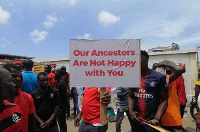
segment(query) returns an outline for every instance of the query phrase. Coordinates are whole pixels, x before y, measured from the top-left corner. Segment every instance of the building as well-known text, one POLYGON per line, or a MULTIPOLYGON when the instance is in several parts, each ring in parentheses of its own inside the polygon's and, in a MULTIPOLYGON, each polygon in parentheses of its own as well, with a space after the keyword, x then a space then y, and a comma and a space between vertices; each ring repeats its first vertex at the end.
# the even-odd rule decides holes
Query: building
POLYGON ((170 46, 167 47, 159 46, 148 50, 149 53, 154 52, 161 52, 172 51, 172 47, 170 46))
POLYGON ((26 59, 33 59, 34 57, 21 56, 17 55, 4 54, 0 54, 0 65, 2 65, 6 63, 10 63, 8 62, 12 63, 14 61, 22 61, 26 59))
POLYGON ((185 82, 186 93, 187 95, 188 101, 191 100, 191 96, 195 95, 194 94, 194 90, 196 78, 198 64, 199 64, 197 60, 198 50, 199 49, 195 49, 193 50, 180 50, 174 51, 156 52, 149 52, 149 67, 153 67, 151 66, 155 63, 158 63, 164 60, 168 60, 173 61, 173 62, 178 64, 179 63, 184 63, 186 66, 186 71, 183 75, 185 82))
POLYGON ((50 64, 51 65, 56 65, 56 68, 61 68, 61 66, 66 66, 66 71, 69 72, 69 58, 64 58, 60 59, 55 59, 41 60, 34 60, 34 63, 37 65, 41 65, 39 64, 44 65, 50 64))

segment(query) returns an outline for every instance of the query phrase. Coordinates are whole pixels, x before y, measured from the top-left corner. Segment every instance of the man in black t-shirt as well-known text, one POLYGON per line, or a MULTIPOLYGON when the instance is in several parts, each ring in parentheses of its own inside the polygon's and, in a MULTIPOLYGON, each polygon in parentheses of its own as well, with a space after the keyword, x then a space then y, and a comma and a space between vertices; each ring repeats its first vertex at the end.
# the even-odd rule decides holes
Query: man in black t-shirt
POLYGON ((140 124, 145 120, 146 120, 151 124, 156 126, 160 125, 160 120, 163 114, 167 108, 168 102, 168 88, 166 80, 166 76, 153 70, 148 68, 148 64, 149 56, 147 52, 145 51, 141 51, 141 84, 139 88, 130 88, 129 91, 129 103, 128 101, 130 115, 133 121, 133 125, 132 127, 134 132, 144 132, 142 131, 149 132, 157 132, 156 130, 152 128, 145 124, 140 124))
POLYGON ((60 132, 66 132, 67 130, 66 117, 67 101, 67 90, 68 86, 66 82, 62 79, 62 75, 63 75, 61 70, 59 69, 57 69, 55 73, 55 78, 53 79, 57 80, 57 87, 56 87, 58 94, 58 104, 59 108, 58 117, 57 117, 60 128, 60 132))
POLYGON ((48 80, 49 82, 48 74, 44 72, 40 73, 39 73, 37 77, 39 85, 39 88, 32 93, 32 95, 34 102, 36 110, 35 114, 34 115, 36 119, 37 123, 38 131, 49 131, 58 132, 58 128, 55 117, 58 110, 57 99, 57 95, 56 91, 52 88, 48 86, 48 80))

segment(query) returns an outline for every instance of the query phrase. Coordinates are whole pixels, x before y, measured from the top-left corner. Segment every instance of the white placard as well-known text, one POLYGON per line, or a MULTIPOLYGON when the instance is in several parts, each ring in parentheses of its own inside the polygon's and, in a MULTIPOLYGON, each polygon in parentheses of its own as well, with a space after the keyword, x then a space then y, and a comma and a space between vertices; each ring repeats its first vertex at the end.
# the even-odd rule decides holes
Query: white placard
POLYGON ((86 87, 139 87, 140 85, 140 39, 117 39, 115 40, 70 40, 70 87, 77 87, 81 86, 86 87))

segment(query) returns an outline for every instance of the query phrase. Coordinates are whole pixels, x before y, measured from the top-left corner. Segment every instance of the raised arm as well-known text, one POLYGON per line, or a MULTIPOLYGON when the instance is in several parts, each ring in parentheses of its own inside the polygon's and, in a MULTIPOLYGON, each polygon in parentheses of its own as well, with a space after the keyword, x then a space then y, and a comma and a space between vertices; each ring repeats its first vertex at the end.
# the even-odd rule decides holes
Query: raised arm
POLYGON ((181 67, 173 63, 167 62, 162 61, 161 63, 160 61, 159 65, 158 63, 159 67, 166 67, 171 69, 172 71, 171 75, 170 73, 169 83, 171 83, 175 80, 184 72, 184 68, 181 67))
POLYGON ((150 123, 155 125, 159 125, 160 121, 162 116, 166 110, 168 106, 168 91, 161 91, 160 94, 161 99, 161 103, 159 105, 156 115, 154 119, 150 121, 150 123))

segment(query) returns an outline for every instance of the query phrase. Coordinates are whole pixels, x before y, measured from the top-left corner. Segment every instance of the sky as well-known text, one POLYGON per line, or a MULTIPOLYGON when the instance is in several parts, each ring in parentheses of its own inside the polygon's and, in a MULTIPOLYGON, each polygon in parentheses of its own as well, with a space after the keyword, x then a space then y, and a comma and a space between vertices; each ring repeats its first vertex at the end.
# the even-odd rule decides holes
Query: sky
POLYGON ((34 0, 0 0, 0 53, 34 57, 37 59, 69 58, 69 40, 72 39, 141 39, 141 48, 145 50, 159 46, 169 46, 174 42, 178 44, 181 50, 190 49, 194 49, 200 45, 200 0, 172 0, 168 1, 164 0, 89 0, 40 0, 42 1, 34 0))

